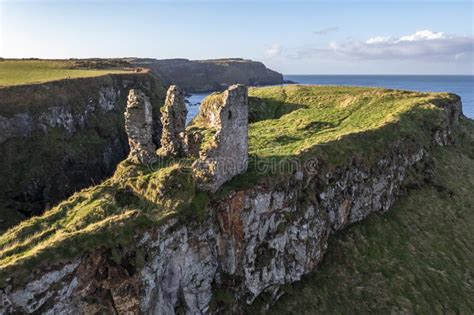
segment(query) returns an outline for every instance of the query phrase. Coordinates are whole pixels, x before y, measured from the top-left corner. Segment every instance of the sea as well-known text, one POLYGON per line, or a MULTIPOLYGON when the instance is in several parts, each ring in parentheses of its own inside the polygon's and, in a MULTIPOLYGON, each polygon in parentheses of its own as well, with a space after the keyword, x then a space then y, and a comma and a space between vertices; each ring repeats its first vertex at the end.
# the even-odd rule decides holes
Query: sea
MULTIPOLYGON (((378 87, 426 92, 449 92, 454 93, 460 96, 462 101, 464 114, 468 117, 474 119, 474 76, 446 75, 284 75, 284 79, 298 84, 319 85, 361 86, 368 87, 378 87)), ((191 94, 188 98, 188 122, 198 113, 200 102, 210 93, 201 93, 197 94, 191 94)))

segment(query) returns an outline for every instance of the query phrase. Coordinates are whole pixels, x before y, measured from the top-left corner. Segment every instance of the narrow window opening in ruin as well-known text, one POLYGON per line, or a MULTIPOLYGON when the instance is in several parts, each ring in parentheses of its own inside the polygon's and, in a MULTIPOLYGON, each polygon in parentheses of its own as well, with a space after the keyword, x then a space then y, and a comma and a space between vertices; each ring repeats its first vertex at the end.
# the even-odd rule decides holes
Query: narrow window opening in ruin
POLYGON ((229 109, 228 115, 228 119, 231 120, 232 118, 232 113, 229 109))

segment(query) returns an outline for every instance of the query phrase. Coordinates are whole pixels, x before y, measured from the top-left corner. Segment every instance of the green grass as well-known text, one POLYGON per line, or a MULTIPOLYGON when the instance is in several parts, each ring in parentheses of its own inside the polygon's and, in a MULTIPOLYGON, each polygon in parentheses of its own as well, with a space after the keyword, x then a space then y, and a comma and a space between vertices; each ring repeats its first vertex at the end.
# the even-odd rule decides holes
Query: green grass
POLYGON ((412 190, 397 202, 393 209, 383 215, 373 215, 367 220, 352 226, 332 239, 327 253, 318 271, 304 277, 302 281, 284 287, 285 296, 268 311, 273 314, 329 314, 366 313, 472 314, 474 310, 474 170, 474 122, 465 122, 466 130, 457 146, 449 148, 437 148, 433 153, 434 175, 432 183, 412 190))
POLYGON ((113 245, 129 246, 133 240, 133 232, 150 226, 161 224, 166 217, 181 215, 187 217, 178 219, 187 220, 202 218, 202 212, 208 200, 207 195, 196 191, 189 168, 190 161, 184 160, 180 163, 162 161, 150 166, 136 166, 126 161, 120 164, 116 172, 112 178, 99 185, 83 190, 41 216, 29 219, 9 230, 0 237, 0 280, 7 276, 11 271, 30 268, 53 261, 57 263, 71 258, 93 248, 100 246, 113 247, 113 245))
POLYGON ((74 61, 60 60, 4 60, 0 62, 0 86, 7 86, 28 84, 35 83, 39 83, 58 80, 100 76, 108 74, 114 74, 131 72, 120 69, 77 69, 74 61))
MULTIPOLYGON (((436 123, 442 116, 435 117, 441 110, 434 105, 435 101, 450 101, 455 97, 446 93, 421 93, 391 90, 359 88, 355 87, 314 87, 294 85, 292 86, 251 89, 249 94, 267 103, 280 102, 284 107, 283 112, 290 111, 287 115, 276 115, 281 117, 277 119, 265 119, 252 124, 250 131, 250 153, 263 157, 276 156, 293 156, 312 151, 317 146, 319 151, 322 145, 330 145, 333 141, 342 139, 346 136, 379 129, 396 123, 399 132, 387 134, 379 140, 388 142, 403 135, 408 135, 417 130, 419 125, 416 120, 404 119, 403 115, 408 114, 414 117, 423 115, 427 118, 438 118, 430 123, 436 123)), ((358 148, 356 152, 367 154, 366 147, 359 147, 359 139, 355 139, 358 148)), ((346 152, 345 157, 354 152, 346 152)), ((280 109, 269 108, 274 112, 280 109)), ((342 143, 345 150, 347 143, 342 143)))
MULTIPOLYGON (((444 125, 442 110, 434 103, 445 103, 455 100, 456 96, 444 93, 417 93, 379 89, 332 87, 289 86, 251 89, 250 94, 258 109, 252 108, 254 122, 250 126, 250 152, 252 160, 247 173, 226 184, 219 195, 209 196, 196 190, 190 171, 191 159, 183 159, 170 165, 157 164, 151 167, 134 166, 126 161, 120 164, 114 176, 102 184, 80 192, 40 216, 25 221, 0 236, 0 279, 16 274, 15 280, 33 267, 69 259, 85 251, 100 247, 112 247, 119 244, 125 247, 131 244, 133 231, 162 223, 170 217, 177 217, 185 224, 203 218, 205 207, 211 198, 218 198, 221 194, 250 185, 271 175, 284 175, 257 171, 256 159, 265 163, 272 163, 272 159, 280 160, 291 157, 303 160, 317 156, 328 167, 336 167, 356 157, 370 163, 377 156, 385 153, 387 145, 404 138, 415 140, 421 145, 429 146, 431 130, 444 125)), ((219 95, 213 95, 210 100, 218 99, 219 95)))
POLYGON ((401 139, 412 139, 408 143, 424 146, 430 146, 431 129, 441 128, 445 124, 443 110, 435 105, 451 102, 458 99, 456 95, 445 93, 424 93, 371 88, 351 87, 332 87, 291 85, 282 87, 253 88, 249 90, 249 95, 252 99, 250 113, 255 122, 250 125, 249 136, 249 150, 250 158, 249 169, 246 174, 237 177, 223 188, 221 193, 225 194, 233 190, 253 185, 265 175, 275 175, 280 176, 291 173, 292 169, 286 169, 282 173, 280 165, 285 165, 290 158, 304 161, 308 159, 316 159, 324 161, 324 167, 331 168, 347 163, 354 158, 366 163, 371 163, 377 157, 384 153, 388 146, 401 139))

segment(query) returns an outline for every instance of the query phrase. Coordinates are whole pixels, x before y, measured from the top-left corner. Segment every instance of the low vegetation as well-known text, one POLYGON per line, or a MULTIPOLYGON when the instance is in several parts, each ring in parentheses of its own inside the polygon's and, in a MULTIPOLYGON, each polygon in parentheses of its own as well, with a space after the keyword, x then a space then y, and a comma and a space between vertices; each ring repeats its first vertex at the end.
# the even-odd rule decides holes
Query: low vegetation
POLYGON ((294 86, 251 89, 250 95, 261 100, 261 106, 273 112, 269 114, 264 111, 262 115, 270 118, 253 123, 250 132, 250 152, 261 157, 274 157, 291 156, 304 154, 314 156, 314 154, 323 155, 334 162, 354 155, 369 156, 373 148, 383 148, 385 144, 401 137, 410 136, 424 130, 424 124, 442 124, 441 108, 437 107, 437 103, 447 103, 457 99, 455 95, 444 93, 422 93, 394 90, 372 89, 353 87, 317 87, 294 85, 294 86), (266 106, 277 102, 282 105, 266 106), (352 135, 346 142, 347 135, 352 135))
MULTIPOLYGON (((450 103, 458 97, 444 93, 419 93, 379 89, 335 87, 289 86, 251 89, 250 94, 256 102, 253 106, 261 106, 258 110, 252 109, 255 122, 250 125, 250 144, 251 163, 248 172, 227 183, 220 193, 224 193, 253 184, 271 175, 276 175, 269 170, 262 172, 260 162, 269 164, 289 157, 303 159, 318 157, 326 162, 326 167, 334 167, 346 162, 354 156, 368 163, 378 154, 383 154, 387 145, 406 136, 428 146, 430 131, 444 124, 442 110, 434 104, 450 103)), ((193 222, 203 217, 205 206, 211 198, 218 198, 197 191, 190 172, 191 159, 183 159, 178 161, 163 160, 149 167, 137 166, 126 161, 121 163, 113 177, 101 184, 78 193, 47 212, 42 216, 27 220, 0 236, 0 280, 20 270, 28 270, 33 266, 61 261, 97 247, 109 247, 119 244, 126 246, 130 244, 134 231, 152 225, 160 224, 171 217, 177 217, 180 221, 193 222)))
POLYGON ((249 133, 249 146, 250 162, 248 172, 236 178, 223 189, 222 193, 253 185, 264 175, 282 175, 280 170, 290 174, 292 169, 286 169, 279 165, 288 165, 288 159, 296 159, 302 161, 317 159, 325 162, 325 167, 332 168, 348 162, 354 158, 366 163, 371 163, 376 157, 385 152, 387 146, 400 139, 411 139, 414 145, 429 146, 431 141, 431 130, 443 127, 445 123, 443 111, 439 105, 450 103, 458 99, 456 95, 445 93, 423 93, 394 90, 353 87, 320 87, 296 85, 249 89, 251 100, 250 116, 253 121, 249 133))
POLYGON ((58 263, 98 246, 130 245, 133 240, 134 231, 159 224, 166 218, 179 213, 190 220, 197 219, 203 213, 207 200, 206 196, 196 191, 189 168, 189 161, 184 160, 179 163, 163 160, 154 165, 146 166, 136 166, 126 161, 120 164, 113 177, 99 185, 83 190, 41 216, 32 218, 9 230, 0 237, 0 269, 4 280, 6 270, 28 269, 49 262, 58 263))
POLYGON ((470 314, 474 313, 474 232, 474 122, 464 122, 465 133, 461 134, 458 145, 450 148, 437 148, 433 153, 433 178, 431 183, 411 189, 388 213, 381 215, 372 215, 369 219, 354 225, 334 237, 330 242, 327 253, 318 271, 304 277, 302 281, 284 287, 285 294, 270 310, 270 314, 319 314, 376 313, 441 314, 445 313, 470 314))
POLYGON ((94 61, 56 60, 36 60, 32 59, 14 60, 7 59, 0 61, 0 86, 6 86, 19 85, 44 82, 65 79, 69 79, 100 76, 108 74, 112 74, 130 72, 123 69, 124 65, 110 62, 106 63, 94 61))

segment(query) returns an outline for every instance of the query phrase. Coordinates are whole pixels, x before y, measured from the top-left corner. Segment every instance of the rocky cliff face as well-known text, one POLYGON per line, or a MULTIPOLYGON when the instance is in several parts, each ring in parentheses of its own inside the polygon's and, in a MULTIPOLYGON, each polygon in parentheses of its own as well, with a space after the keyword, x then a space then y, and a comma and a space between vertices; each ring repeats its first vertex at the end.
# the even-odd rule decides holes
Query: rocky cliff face
POLYGON ((315 269, 323 257, 330 236, 348 225, 363 219, 372 213, 388 211, 403 190, 405 179, 414 174, 422 180, 429 176, 430 158, 430 147, 448 145, 455 140, 453 135, 461 109, 460 102, 447 106, 445 129, 432 130, 432 145, 423 146, 406 139, 397 140, 370 164, 353 159, 350 164, 332 169, 323 168, 324 161, 310 159, 289 177, 272 178, 251 188, 238 190, 226 196, 214 199, 207 207, 204 221, 189 222, 185 225, 174 219, 159 227, 135 235, 134 248, 120 249, 123 254, 116 260, 110 251, 97 250, 50 270, 39 270, 29 276, 31 280, 25 285, 16 285, 14 279, 9 279, 0 294, 0 312, 40 312, 49 314, 106 313, 183 314, 219 313, 225 311, 239 313, 259 295, 266 294, 273 300, 279 297, 279 285, 299 280, 301 276, 315 269))
MULTIPOLYGON (((103 179, 112 174, 118 162, 125 158, 129 150, 125 131, 123 114, 129 89, 138 87, 144 90, 153 103, 157 117, 154 121, 159 122, 159 106, 163 103, 164 91, 161 82, 154 76, 147 74, 127 74, 100 77, 57 81, 48 83, 0 88, 0 150, 2 157, 0 163, 0 184, 2 188, 0 195, 0 210, 3 214, 0 229, 6 228, 12 224, 8 218, 14 216, 19 218, 36 214, 80 189, 103 179)), ((156 132, 155 139, 159 142, 160 132, 159 123, 155 127, 156 132)))
POLYGON ((176 59, 161 60, 151 59, 138 59, 130 60, 132 65, 136 66, 149 68, 163 80, 166 85, 176 84, 187 92, 203 92, 223 90, 233 84, 243 84, 252 86, 282 84, 283 80, 282 74, 266 68, 264 63, 235 58, 235 59, 198 60, 176 59))

